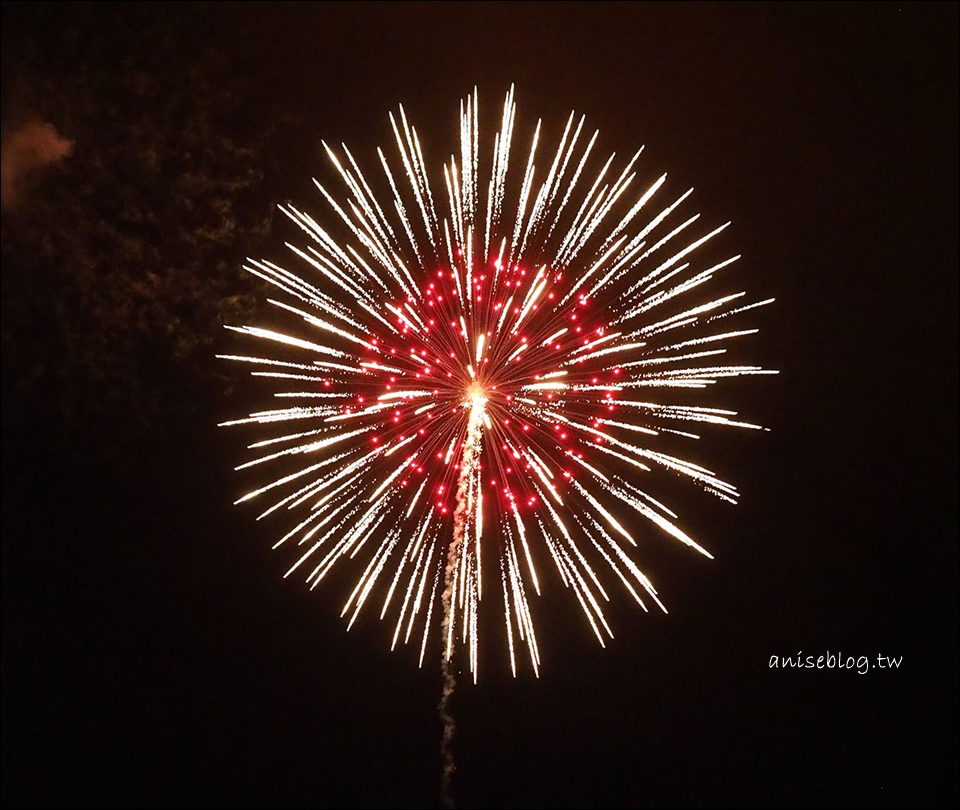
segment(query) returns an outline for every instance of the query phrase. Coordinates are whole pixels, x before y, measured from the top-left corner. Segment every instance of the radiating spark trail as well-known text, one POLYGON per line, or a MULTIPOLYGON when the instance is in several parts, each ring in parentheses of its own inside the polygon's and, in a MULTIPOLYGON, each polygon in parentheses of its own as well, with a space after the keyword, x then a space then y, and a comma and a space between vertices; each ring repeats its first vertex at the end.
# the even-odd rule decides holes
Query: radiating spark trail
POLYGON ((739 255, 716 256, 728 224, 703 226, 697 213, 681 214, 692 190, 672 190, 663 171, 644 176, 638 150, 629 160, 599 157, 599 132, 587 138, 583 118, 571 113, 554 148, 545 122, 520 135, 513 88, 496 114, 497 132, 483 136, 476 90, 460 105, 460 141, 438 172, 429 171, 421 138, 402 108, 390 118, 397 156, 378 148, 376 172, 365 171, 347 148, 323 144, 334 182, 314 182, 331 215, 317 219, 290 205, 280 208, 304 234, 307 245, 286 244, 297 270, 250 258, 243 267, 280 291, 272 310, 289 327, 234 326, 238 341, 256 341, 262 349, 220 355, 244 364, 261 383, 272 386, 272 406, 224 423, 270 433, 249 444, 255 455, 237 469, 273 472, 237 501, 269 500, 258 519, 297 513, 277 545, 297 549, 291 566, 314 587, 333 569, 350 569, 352 581, 342 615, 351 626, 374 601, 381 618, 390 621, 393 647, 415 638, 421 664, 430 641, 439 639, 444 676, 445 790, 453 769, 450 706, 458 668, 477 678, 482 618, 488 610, 503 618, 504 647, 515 675, 523 651, 537 675, 542 661, 531 598, 550 587, 546 569, 552 569, 583 611, 583 625, 603 643, 614 635, 604 606, 614 595, 607 581, 620 582, 636 603, 664 605, 636 560, 652 537, 666 536, 710 556, 682 527, 682 519, 657 498, 660 478, 680 478, 729 503, 740 494, 721 474, 684 458, 684 446, 719 428, 763 429, 715 399, 714 391, 731 378, 777 373, 748 363, 744 346, 758 330, 744 320, 773 299, 752 301, 743 293, 710 286, 730 272, 739 255))

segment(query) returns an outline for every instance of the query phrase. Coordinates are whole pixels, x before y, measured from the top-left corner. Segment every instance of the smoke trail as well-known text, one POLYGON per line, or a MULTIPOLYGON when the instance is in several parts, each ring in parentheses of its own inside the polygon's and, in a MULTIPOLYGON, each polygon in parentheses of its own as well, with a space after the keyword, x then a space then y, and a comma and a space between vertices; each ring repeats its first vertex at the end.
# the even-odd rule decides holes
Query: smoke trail
POLYGON ((452 748, 452 742, 455 730, 455 722, 450 711, 450 700, 454 690, 456 673, 452 661, 444 655, 442 659, 442 668, 444 680, 442 696, 438 707, 443 728, 443 732, 441 744, 441 753, 443 764, 443 770, 441 778, 441 800, 444 807, 449 808, 456 807, 450 792, 453 773, 455 769, 452 748))
POLYGON ((453 644, 455 620, 458 563, 470 515, 468 494, 471 481, 480 457, 483 419, 487 398, 476 388, 470 395, 471 408, 460 467, 453 524, 453 536, 448 552, 442 601, 443 612, 442 635, 445 639, 445 647, 442 655, 443 689, 438 709, 443 727, 441 754, 443 762, 443 772, 441 782, 441 799, 444 806, 451 808, 455 807, 450 791, 455 764, 453 759, 452 742, 455 730, 455 722, 450 710, 450 704, 456 683, 456 670, 453 660, 453 644))

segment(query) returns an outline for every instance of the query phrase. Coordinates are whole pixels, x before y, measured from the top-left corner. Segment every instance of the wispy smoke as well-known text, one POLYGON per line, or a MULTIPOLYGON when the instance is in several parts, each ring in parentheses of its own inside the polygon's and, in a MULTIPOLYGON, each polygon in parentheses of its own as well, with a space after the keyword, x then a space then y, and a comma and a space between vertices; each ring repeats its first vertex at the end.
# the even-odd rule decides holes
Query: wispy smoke
POLYGON ((452 745, 455 729, 455 722, 450 709, 450 703, 456 684, 456 671, 453 661, 443 655, 442 664, 444 683, 441 699, 438 707, 443 727, 443 734, 441 742, 441 755, 443 762, 443 770, 441 778, 441 802, 446 809, 455 807, 451 792, 452 779, 455 768, 452 745))
POLYGON ((56 163, 69 156, 73 150, 74 143, 60 136, 53 124, 39 121, 29 121, 11 132, 3 134, 2 143, 2 208, 7 209, 16 203, 23 189, 25 180, 34 172, 56 163))

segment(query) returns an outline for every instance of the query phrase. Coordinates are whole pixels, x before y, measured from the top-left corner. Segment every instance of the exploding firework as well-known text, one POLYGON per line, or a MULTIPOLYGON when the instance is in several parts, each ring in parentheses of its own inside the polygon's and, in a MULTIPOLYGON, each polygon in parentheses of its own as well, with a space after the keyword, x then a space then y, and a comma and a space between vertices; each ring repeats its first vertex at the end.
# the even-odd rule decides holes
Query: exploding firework
POLYGON ((391 617, 393 645, 415 639, 422 663, 428 641, 438 628, 445 662, 462 645, 476 680, 481 606, 501 613, 513 673, 523 645, 536 672, 541 658, 530 604, 550 567, 576 599, 601 645, 612 633, 604 613, 608 581, 619 582, 641 606, 665 607, 630 553, 642 533, 663 532, 709 558, 710 554, 681 529, 676 514, 646 491, 645 481, 663 472, 687 478, 716 497, 736 503, 737 490, 714 472, 667 451, 672 444, 696 440, 698 425, 758 429, 731 411, 689 404, 677 389, 702 389, 723 378, 777 372, 722 362, 729 344, 757 331, 735 317, 770 301, 748 302, 744 294, 702 295, 709 282, 739 257, 697 267, 698 250, 727 226, 697 231, 698 216, 674 217, 691 191, 661 202, 666 174, 636 191, 636 155, 617 172, 612 154, 595 173, 587 169, 598 137, 583 135, 584 120, 571 115, 545 172, 537 168, 540 123, 519 173, 512 166, 516 107, 512 88, 505 100, 489 163, 481 164, 477 91, 460 105, 460 156, 443 167, 444 196, 432 186, 420 142, 402 109, 391 120, 400 157, 392 163, 378 150, 386 194, 378 196, 348 149, 325 149, 347 193, 344 200, 314 181, 336 216, 328 227, 290 205, 281 210, 311 238, 305 247, 288 244, 301 268, 297 273, 268 261, 251 261, 245 268, 282 291, 284 300, 270 301, 300 324, 294 331, 231 326, 277 352, 228 357, 257 367, 252 375, 286 381, 276 397, 290 402, 225 424, 255 423, 274 432, 252 446, 260 455, 240 467, 277 467, 276 477, 240 499, 270 498, 261 518, 282 509, 298 516, 276 546, 295 546, 290 574, 302 572, 313 588, 335 567, 352 567, 357 580, 342 610, 351 626, 366 603, 377 601, 381 619, 391 617))

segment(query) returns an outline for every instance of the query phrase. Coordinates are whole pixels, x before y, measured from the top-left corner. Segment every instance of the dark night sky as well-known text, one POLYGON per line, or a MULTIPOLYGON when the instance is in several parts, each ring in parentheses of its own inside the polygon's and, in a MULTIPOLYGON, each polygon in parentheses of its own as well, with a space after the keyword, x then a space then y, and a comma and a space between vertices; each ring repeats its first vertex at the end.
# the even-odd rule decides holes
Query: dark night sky
MULTIPOLYGON (((691 205, 711 222, 733 220, 726 244, 744 255, 736 273, 751 296, 778 298, 761 316, 751 359, 782 373, 731 388, 744 415, 771 427, 771 433, 720 435, 705 453, 744 495, 736 509, 693 493, 681 503, 684 525, 718 557, 711 563, 664 543, 647 567, 672 612, 648 616, 615 599, 613 644, 602 650, 561 599, 537 607, 545 661, 539 681, 525 668, 515 681, 492 653, 478 686, 462 684, 456 694, 455 797, 460 807, 816 806, 949 807, 958 802, 958 464, 958 7, 957 3, 661 5, 598 3, 236 4, 196 13, 204 35, 240 54, 256 89, 252 112, 269 102, 303 115, 270 180, 306 209, 321 209, 308 178, 320 170, 320 139, 347 143, 367 163, 390 137, 387 113, 402 102, 424 136, 429 165, 452 149, 458 100, 477 85, 483 110, 492 113, 515 82, 521 132, 541 117, 557 130, 574 108, 601 132, 600 151, 624 154, 645 143, 642 169, 696 187, 691 205), (775 671, 768 658, 800 652, 904 656, 898 671, 775 671)), ((288 560, 270 551, 276 527, 253 523, 255 512, 230 506, 247 483, 231 470, 244 456, 244 437, 214 428, 237 403, 208 402, 196 422, 167 427, 147 445, 135 476, 21 440, 5 432, 3 479, 3 806, 404 807, 438 806, 440 666, 418 670, 413 651, 389 653, 386 626, 369 619, 347 634, 338 613, 347 581, 308 593, 300 581, 280 579, 288 560)))

